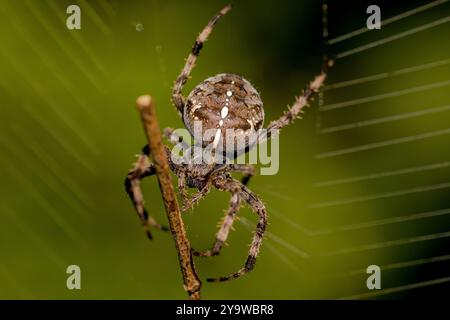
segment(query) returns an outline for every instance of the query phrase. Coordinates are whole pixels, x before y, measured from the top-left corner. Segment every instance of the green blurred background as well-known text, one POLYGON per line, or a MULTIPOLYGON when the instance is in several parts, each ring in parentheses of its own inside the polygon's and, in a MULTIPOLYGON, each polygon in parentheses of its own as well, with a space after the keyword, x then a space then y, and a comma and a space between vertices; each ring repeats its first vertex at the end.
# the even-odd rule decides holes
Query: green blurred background
MULTIPOLYGON (((270 214, 268 233, 254 271, 239 280, 217 284, 204 283, 202 293, 205 299, 244 299, 391 298, 429 297, 447 292, 450 278, 450 147, 450 84, 449 1, 437 1, 425 10, 404 17, 382 27, 333 44, 323 45, 321 1, 235 1, 233 10, 218 25, 201 54, 184 94, 205 78, 225 71, 245 76, 260 91, 265 104, 266 123, 280 115, 319 70, 324 51, 334 55, 369 44, 374 45, 337 60, 328 82, 341 88, 327 87, 319 102, 320 112, 316 102, 303 119, 283 131, 280 138, 280 170, 275 176, 256 176, 249 187, 263 198, 270 214), (382 291, 367 290, 365 269, 374 263, 382 268, 382 291)), ((197 34, 226 1, 21 0, 17 1, 0 0, 0 173, 0 299, 184 299, 181 277, 171 235, 154 231, 154 241, 147 240, 123 188, 123 179, 145 141, 134 103, 137 96, 148 92, 155 98, 160 126, 183 127, 170 101, 171 86, 182 67, 197 34), (71 291, 66 288, 66 267, 72 264, 81 266, 83 289, 71 291), (66 7, 77 3, 82 9, 81 31, 66 29, 66 7)), ((221 255, 212 259, 195 259, 201 278, 221 276, 239 269, 245 260, 256 218, 248 209, 241 209, 242 217, 221 255)), ((194 211, 184 215, 189 237, 195 249, 210 247, 229 195, 213 191, 194 211)), ((330 1, 328 8, 329 40, 365 26, 369 2, 330 1)), ((162 222, 167 221, 155 178, 143 182, 147 208, 162 222)), ((431 1, 377 1, 384 20, 427 4, 431 1)))

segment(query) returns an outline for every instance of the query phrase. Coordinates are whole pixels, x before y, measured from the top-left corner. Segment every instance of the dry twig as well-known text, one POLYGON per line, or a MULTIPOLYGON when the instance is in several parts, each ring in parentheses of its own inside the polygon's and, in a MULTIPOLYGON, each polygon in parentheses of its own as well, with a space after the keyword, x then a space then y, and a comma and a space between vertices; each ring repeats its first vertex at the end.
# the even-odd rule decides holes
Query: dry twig
POLYGON ((187 237, 177 200, 175 194, 169 169, 169 166, 162 140, 159 125, 156 117, 155 108, 153 104, 152 99, 149 95, 141 96, 137 99, 137 107, 140 112, 145 132, 146 133, 151 156, 155 165, 157 176, 168 218, 170 227, 175 243, 177 251, 184 283, 184 288, 188 293, 191 299, 196 300, 200 300, 200 294, 201 282, 197 274, 193 260, 190 243, 187 237))

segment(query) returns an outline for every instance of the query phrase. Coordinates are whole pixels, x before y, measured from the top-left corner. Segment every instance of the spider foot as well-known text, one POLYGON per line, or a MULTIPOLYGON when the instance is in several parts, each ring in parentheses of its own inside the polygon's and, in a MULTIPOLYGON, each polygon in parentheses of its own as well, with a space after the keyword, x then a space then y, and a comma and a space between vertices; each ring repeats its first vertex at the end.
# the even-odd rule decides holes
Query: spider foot
POLYGON ((251 271, 245 268, 242 268, 236 272, 226 276, 217 278, 206 278, 207 282, 222 282, 231 280, 236 279, 251 271))
POLYGON ((192 252, 194 256, 201 257, 212 257, 214 255, 212 251, 213 250, 198 251, 194 249, 192 249, 192 252))
POLYGON ((150 227, 153 227, 157 229, 165 232, 170 230, 168 227, 160 224, 152 217, 148 217, 147 224, 144 225, 144 231, 148 238, 152 241, 153 237, 150 231, 150 227))
POLYGON ((222 282, 231 280, 236 279, 242 276, 251 271, 254 267, 256 260, 256 256, 249 255, 248 257, 244 267, 240 269, 236 272, 226 276, 218 278, 207 278, 208 283, 209 282, 222 282))
POLYGON ((146 235, 149 240, 153 240, 153 237, 151 233, 148 228, 145 228, 144 226, 144 231, 146 235))
POLYGON ((192 249, 192 252, 194 256, 203 257, 211 257, 216 256, 220 254, 220 250, 222 246, 222 244, 220 243, 216 243, 212 249, 202 251, 198 251, 194 249, 192 249))

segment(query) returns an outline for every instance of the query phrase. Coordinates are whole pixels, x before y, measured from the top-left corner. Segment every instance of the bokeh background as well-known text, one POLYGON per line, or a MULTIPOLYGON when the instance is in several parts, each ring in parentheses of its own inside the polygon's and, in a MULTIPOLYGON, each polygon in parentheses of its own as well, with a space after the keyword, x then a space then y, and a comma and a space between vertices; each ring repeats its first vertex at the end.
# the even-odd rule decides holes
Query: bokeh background
MULTIPOLYGON (((270 225, 255 271, 238 280, 219 284, 203 283, 203 297, 207 299, 311 299, 362 298, 399 299, 448 295, 450 276, 450 92, 449 1, 328 1, 328 35, 323 29, 322 1, 235 1, 233 10, 220 22, 204 48, 184 94, 207 77, 224 71, 245 76, 259 89, 265 104, 266 122, 280 115, 319 70, 324 52, 338 57, 323 94, 301 120, 281 132, 280 169, 275 176, 257 176, 249 186, 265 200, 270 216, 270 225), (384 23, 381 30, 368 31, 364 28, 369 4, 380 5, 384 23), (382 268, 382 290, 369 291, 366 286, 366 267, 375 263, 382 268)), ((147 240, 123 188, 123 179, 145 141, 134 103, 137 96, 147 92, 154 96, 161 127, 183 126, 170 102, 171 89, 197 34, 226 1, 13 0, 0 0, 0 199, 0 299, 184 299, 180 272, 171 235, 154 231, 154 241, 147 240), (82 289, 71 291, 66 288, 66 267, 74 263, 82 267, 82 289), (66 7, 77 3, 82 9, 81 31, 66 29, 66 7)), ((245 208, 221 255, 212 259, 195 259, 201 278, 220 276, 236 270, 244 263, 256 218, 245 208)), ((213 191, 194 211, 184 215, 189 237, 195 249, 210 247, 229 195, 213 191)), ((150 212, 163 222, 167 221, 155 178, 144 182, 145 199, 150 212)))

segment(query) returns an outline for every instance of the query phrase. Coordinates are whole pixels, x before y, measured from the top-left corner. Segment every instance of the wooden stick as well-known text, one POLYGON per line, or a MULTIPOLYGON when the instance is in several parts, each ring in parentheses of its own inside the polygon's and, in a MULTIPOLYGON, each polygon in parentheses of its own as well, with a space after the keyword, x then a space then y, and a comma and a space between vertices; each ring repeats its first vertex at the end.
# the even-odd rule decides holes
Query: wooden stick
POLYGON ((168 218, 170 227, 175 243, 177 251, 184 283, 184 288, 188 293, 191 300, 200 300, 200 294, 201 282, 197 274, 193 260, 190 243, 187 237, 177 200, 174 190, 170 173, 168 161, 161 137, 160 130, 151 96, 145 95, 137 98, 137 107, 140 112, 145 132, 147 136, 150 153, 155 165, 157 176, 168 218))

